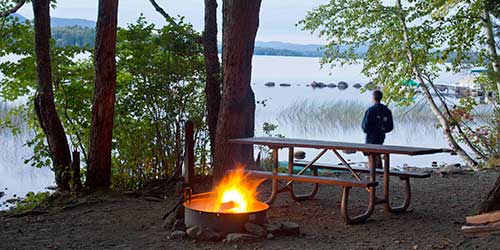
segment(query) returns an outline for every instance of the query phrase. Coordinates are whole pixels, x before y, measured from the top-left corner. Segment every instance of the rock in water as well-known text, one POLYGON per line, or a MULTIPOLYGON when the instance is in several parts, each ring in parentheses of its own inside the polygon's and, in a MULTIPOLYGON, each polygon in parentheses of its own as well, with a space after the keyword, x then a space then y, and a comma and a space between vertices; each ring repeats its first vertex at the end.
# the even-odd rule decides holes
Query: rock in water
POLYGON ((327 85, 327 87, 331 88, 335 88, 338 86, 336 84, 332 83, 331 83, 327 85))
POLYGON ((1 199, 4 195, 5 197, 5 192, 1 191, 0 192, 0 197, 1 199))
POLYGON ((175 230, 177 231, 174 231, 170 234, 169 239, 176 240, 180 240, 185 238, 186 236, 186 232, 179 230, 175 230))
POLYGON ((227 235, 225 241, 228 243, 244 242, 251 241, 258 239, 258 237, 254 235, 250 234, 238 233, 231 233, 227 235))
POLYGON ((210 228, 206 227, 199 226, 195 226, 190 228, 186 230, 186 232, 189 237, 195 239, 206 241, 216 241, 220 239, 221 239, 221 235, 210 228))
POLYGON ((281 83, 280 86, 283 87, 289 87, 292 85, 288 83, 281 83))
POLYGON ((286 221, 288 222, 282 222, 282 227, 280 231, 282 235, 299 235, 300 233, 300 226, 296 223, 286 221))
POLYGON ((348 87, 348 83, 343 81, 340 81, 337 85, 339 89, 347 89, 348 87))
POLYGON ((270 87, 274 87, 275 85, 275 83, 273 82, 268 82, 263 85, 270 87))
POLYGON ((358 83, 357 83, 352 86, 357 89, 358 89, 362 87, 362 85, 358 83))
POLYGON ((245 224, 245 230, 250 234, 254 235, 258 237, 263 237, 267 235, 267 230, 263 227, 257 224, 248 222, 248 223, 245 224))
POLYGON ((300 160, 305 159, 306 155, 307 154, 303 151, 298 151, 294 152, 294 157, 295 159, 299 159, 300 160))

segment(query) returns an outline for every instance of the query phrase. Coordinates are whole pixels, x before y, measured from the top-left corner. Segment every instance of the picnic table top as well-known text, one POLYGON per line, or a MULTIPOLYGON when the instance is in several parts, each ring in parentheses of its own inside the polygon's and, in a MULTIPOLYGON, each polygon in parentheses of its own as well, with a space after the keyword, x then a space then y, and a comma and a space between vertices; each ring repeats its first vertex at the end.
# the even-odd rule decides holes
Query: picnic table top
POLYGON ((268 146, 274 148, 297 147, 307 148, 326 149, 357 151, 369 153, 393 154, 416 155, 422 155, 440 153, 451 153, 452 150, 445 148, 432 148, 414 147, 390 145, 367 144, 361 143, 340 142, 334 141, 313 140, 305 139, 271 137, 270 137, 253 137, 249 138, 242 138, 229 140, 230 143, 237 144, 252 144, 268 146))

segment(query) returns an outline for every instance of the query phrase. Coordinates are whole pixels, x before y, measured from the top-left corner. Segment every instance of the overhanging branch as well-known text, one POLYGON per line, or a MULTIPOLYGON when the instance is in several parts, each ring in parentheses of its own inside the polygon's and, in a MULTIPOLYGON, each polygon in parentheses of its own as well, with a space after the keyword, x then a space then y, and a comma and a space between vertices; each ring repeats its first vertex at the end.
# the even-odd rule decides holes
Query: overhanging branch
POLYGON ((2 12, 0 12, 0 18, 3 18, 8 16, 16 12, 26 3, 26 0, 19 0, 13 8, 12 6, 12 8, 2 12))

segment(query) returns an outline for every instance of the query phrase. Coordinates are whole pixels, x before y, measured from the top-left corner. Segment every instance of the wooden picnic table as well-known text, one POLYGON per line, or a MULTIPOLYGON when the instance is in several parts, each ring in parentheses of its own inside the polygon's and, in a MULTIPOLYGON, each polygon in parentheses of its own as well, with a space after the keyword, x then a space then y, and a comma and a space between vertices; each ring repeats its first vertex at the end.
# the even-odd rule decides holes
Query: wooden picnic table
POLYGON ((272 137, 254 137, 248 138, 232 139, 228 141, 233 144, 260 145, 268 146, 272 150, 273 172, 261 171, 248 171, 252 176, 272 179, 272 194, 266 202, 272 204, 280 192, 288 192, 293 199, 299 201, 313 198, 319 190, 319 184, 325 184, 342 186, 343 190, 342 194, 341 213, 347 224, 352 224, 366 221, 372 214, 376 204, 384 204, 387 212, 396 213, 406 211, 410 203, 411 195, 410 178, 414 177, 419 178, 425 177, 420 174, 408 172, 400 173, 390 170, 390 154, 398 154, 414 156, 441 153, 451 153, 451 149, 441 148, 429 148, 371 144, 315 140, 272 137), (343 178, 322 176, 318 176, 318 168, 326 168, 339 169, 340 167, 324 164, 317 164, 317 161, 328 151, 332 151, 342 163, 342 167, 351 172, 355 180, 350 180, 343 178), (348 206, 349 190, 354 187, 363 187, 369 192, 369 201, 367 210, 362 214, 355 216, 350 216, 348 212, 348 206), (390 198, 389 181, 391 175, 400 177, 405 183, 405 201, 400 207, 391 207, 390 198), (306 148, 319 149, 320 153, 311 161, 306 163, 302 162, 303 168, 297 174, 293 174, 295 148, 306 148), (369 159, 368 170, 351 167, 338 151, 340 150, 349 151, 359 151, 367 154, 369 159), (384 199, 377 199, 375 192, 377 184, 376 178, 377 170, 374 162, 377 155, 383 155, 384 199), (288 148, 288 174, 279 173, 278 150, 288 148), (308 195, 296 195, 293 186, 294 181, 313 183, 313 189, 308 195), (358 174, 362 172, 369 172, 369 180, 364 179, 358 174), (279 180, 287 180, 286 187, 279 188, 279 180), (305 176, 304 174, 308 169, 312 170, 313 176, 305 176))

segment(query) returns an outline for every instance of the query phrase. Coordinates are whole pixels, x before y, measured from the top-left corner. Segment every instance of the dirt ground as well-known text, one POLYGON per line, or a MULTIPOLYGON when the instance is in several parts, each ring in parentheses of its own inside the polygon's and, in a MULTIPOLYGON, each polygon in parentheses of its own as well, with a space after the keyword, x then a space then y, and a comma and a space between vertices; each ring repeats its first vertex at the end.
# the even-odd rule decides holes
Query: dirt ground
MULTIPOLYGON (((383 206, 377 206, 375 213, 366 224, 348 226, 344 224, 339 212, 340 200, 340 187, 322 185, 316 199, 298 203, 291 201, 288 194, 281 194, 268 212, 270 222, 290 220, 301 225, 301 235, 297 237, 286 236, 243 243, 201 242, 189 239, 174 241, 168 239, 169 231, 162 228, 162 216, 178 199, 174 196, 158 199, 141 196, 137 197, 121 194, 106 194, 75 205, 67 205, 63 208, 52 209, 46 214, 33 214, 20 217, 7 217, 4 213, 0 219, 0 249, 500 249, 500 236, 496 235, 483 239, 465 239, 459 230, 465 220, 465 216, 474 212, 475 207, 494 182, 498 174, 492 172, 472 175, 457 175, 444 178, 436 175, 426 179, 413 181, 413 198, 409 213, 400 214, 388 214, 383 211, 383 206)), ((366 193, 362 189, 352 192, 350 207, 361 210, 365 205, 366 193)), ((391 184, 393 190, 397 191, 401 186, 397 179, 393 178, 391 184)), ((264 183, 261 195, 266 196, 269 185, 264 183)), ((309 186, 299 186, 296 190, 303 191, 309 186)))

